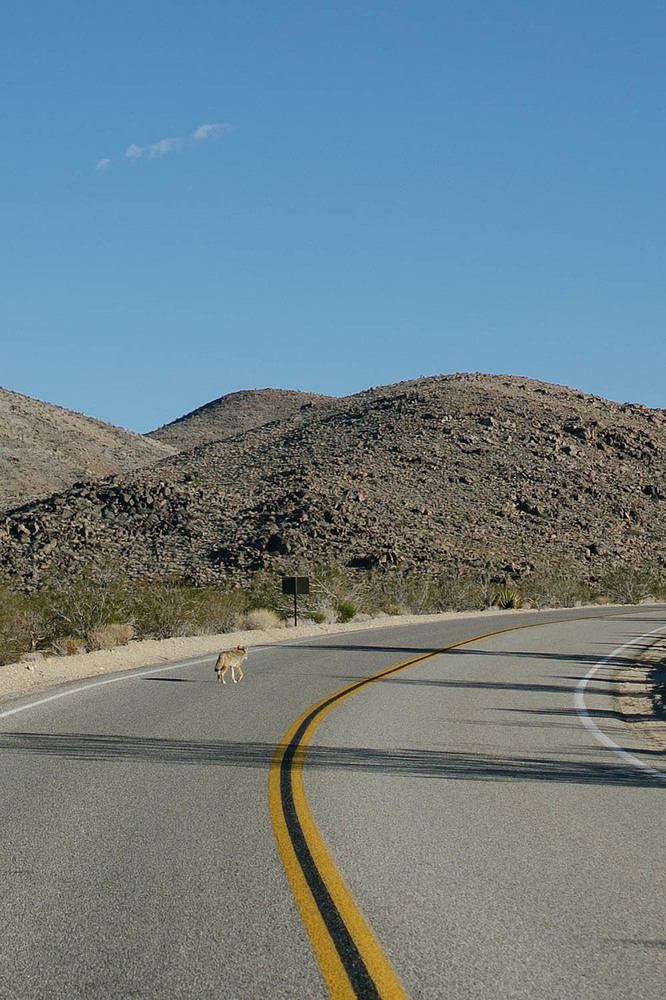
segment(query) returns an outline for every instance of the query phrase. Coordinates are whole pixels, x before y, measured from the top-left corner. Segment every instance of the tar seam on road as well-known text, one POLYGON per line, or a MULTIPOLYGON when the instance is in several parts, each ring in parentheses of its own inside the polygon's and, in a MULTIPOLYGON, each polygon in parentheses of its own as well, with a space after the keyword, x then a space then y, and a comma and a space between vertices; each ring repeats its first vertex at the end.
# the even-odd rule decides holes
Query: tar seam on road
POLYGON ((422 655, 391 667, 342 689, 306 710, 291 727, 278 748, 272 761, 269 779, 269 804, 276 841, 285 870, 331 997, 335 1000, 409 1000, 389 962, 364 919, 326 849, 310 812, 303 783, 303 770, 308 746, 317 726, 334 706, 370 684, 438 655, 494 636, 520 630, 595 618, 617 617, 615 613, 583 618, 562 619, 510 627, 479 635, 422 655))

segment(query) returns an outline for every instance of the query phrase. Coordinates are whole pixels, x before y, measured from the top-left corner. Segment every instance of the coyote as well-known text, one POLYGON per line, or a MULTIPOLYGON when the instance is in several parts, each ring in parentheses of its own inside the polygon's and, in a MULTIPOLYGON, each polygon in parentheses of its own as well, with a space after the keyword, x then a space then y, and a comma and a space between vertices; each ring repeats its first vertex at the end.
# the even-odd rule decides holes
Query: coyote
POLYGON ((248 650, 246 646, 237 645, 236 649, 225 650, 221 651, 218 657, 214 668, 218 681, 225 683, 225 675, 230 666, 233 683, 236 683, 235 671, 237 668, 239 675, 239 682, 244 675, 240 665, 247 656, 248 650))

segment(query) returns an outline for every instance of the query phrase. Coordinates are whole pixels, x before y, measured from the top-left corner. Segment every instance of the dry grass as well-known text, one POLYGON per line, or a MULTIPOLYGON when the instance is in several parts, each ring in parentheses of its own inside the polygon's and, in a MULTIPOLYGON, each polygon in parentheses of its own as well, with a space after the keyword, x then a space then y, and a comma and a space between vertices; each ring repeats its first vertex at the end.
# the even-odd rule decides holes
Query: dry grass
POLYGON ((284 620, 273 610, 269 608, 254 608, 247 612, 242 621, 242 628, 254 630, 264 630, 273 628, 284 627, 284 620))
POLYGON ((87 647, 90 651, 107 649, 111 649, 117 646, 127 644, 135 635, 135 629, 132 624, 124 623, 108 623, 110 624, 91 630, 87 635, 87 647))
POLYGON ((85 641, 79 637, 70 635, 61 637, 52 641, 52 647, 53 651, 56 655, 63 656, 75 655, 85 651, 85 641))

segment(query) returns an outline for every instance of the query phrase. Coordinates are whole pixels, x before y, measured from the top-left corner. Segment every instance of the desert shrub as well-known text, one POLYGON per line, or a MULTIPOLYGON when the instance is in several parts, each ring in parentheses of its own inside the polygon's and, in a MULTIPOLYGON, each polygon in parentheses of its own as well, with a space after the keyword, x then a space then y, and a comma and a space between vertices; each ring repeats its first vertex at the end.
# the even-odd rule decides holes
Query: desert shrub
POLYGON ((390 614, 428 614, 454 610, 466 610, 485 607, 484 591, 478 575, 470 569, 462 569, 456 565, 451 565, 434 572, 422 572, 415 570, 389 570, 382 574, 372 573, 369 580, 370 594, 369 598, 375 609, 390 614))
POLYGON ((639 568, 624 566, 615 566, 605 572, 599 581, 599 588, 602 595, 607 597, 612 603, 627 604, 637 604, 659 591, 660 583, 654 570, 647 568, 639 568))
POLYGON ((372 569, 365 574, 364 587, 354 602, 359 612, 374 614, 381 612, 392 615, 417 612, 427 605, 430 587, 430 578, 425 575, 418 575, 410 571, 399 569, 380 570, 372 569))
POLYGON ((71 636, 85 640, 88 633, 113 621, 131 620, 132 589, 126 578, 107 571, 97 571, 90 567, 82 570, 78 575, 61 578, 51 578, 46 585, 30 597, 29 606, 43 634, 40 644, 46 641, 52 643, 59 638, 71 636))
POLYGON ((52 650, 59 656, 76 655, 85 651, 85 643, 83 639, 77 636, 69 635, 71 636, 63 636, 52 641, 52 650))
POLYGON ((355 605, 350 602, 339 602, 336 608, 339 623, 346 623, 352 620, 355 616, 357 612, 355 605))
POLYGON ((367 574, 352 571, 335 563, 315 568, 311 573, 310 594, 303 604, 310 614, 319 612, 324 614, 324 620, 340 620, 338 609, 341 605, 352 605, 356 608, 367 600, 367 574))
POLYGON ((482 577, 469 569, 462 569, 455 566, 450 569, 442 570, 435 580, 433 591, 432 610, 436 612, 443 611, 458 611, 483 609, 489 605, 489 595, 487 586, 482 577))
POLYGON ((132 609, 137 631, 142 637, 158 639, 191 634, 194 628, 195 615, 194 608, 193 588, 179 579, 171 578, 160 580, 146 580, 138 582, 133 589, 132 609))
POLYGON ((96 650, 111 649, 117 646, 126 644, 135 636, 135 629, 132 624, 124 623, 111 623, 92 630, 87 635, 87 646, 89 650, 96 650))
MULTIPOLYGON (((299 614, 313 621, 322 622, 342 621, 339 610, 344 604, 354 608, 351 618, 356 614, 422 614, 448 610, 462 610, 485 607, 483 589, 478 578, 471 570, 453 568, 436 573, 404 568, 357 570, 338 564, 326 564, 303 571, 299 570, 298 575, 310 575, 310 595, 298 597, 299 614)), ((270 607, 286 620, 293 614, 293 598, 281 594, 281 577, 268 571, 259 571, 255 576, 248 603, 253 607, 270 607)))
MULTIPOLYGON (((310 594, 298 596, 298 612, 300 617, 316 621, 337 621, 337 606, 341 603, 352 603, 358 606, 364 600, 365 588, 364 574, 355 573, 338 564, 327 564, 316 568, 296 567, 290 569, 287 575, 309 576, 310 582, 310 594)), ((249 607, 257 609, 271 609, 283 622, 293 618, 293 596, 282 594, 280 575, 268 570, 256 571, 248 597, 249 607)))
POLYGON ((269 608, 281 615, 287 612, 289 599, 282 594, 281 585, 281 576, 274 571, 264 570, 257 570, 254 575, 251 586, 247 595, 248 604, 250 608, 269 608))
POLYGON ((524 603, 536 608, 557 607, 573 607, 577 605, 592 603, 596 595, 595 590, 583 578, 578 568, 567 563, 552 562, 539 567, 529 576, 521 580, 521 593, 524 603))
POLYGON ((28 602, 24 596, 11 590, 8 586, 0 583, 0 664, 15 662, 19 659, 22 653, 32 648, 31 623, 32 619, 28 602))
POLYGON ((397 615, 408 613, 411 609, 416 595, 413 578, 403 570, 382 570, 371 569, 366 577, 366 587, 363 600, 358 603, 361 610, 371 613, 382 612, 391 615, 397 615))
POLYGON ((438 572, 428 573, 413 573, 405 576, 401 584, 403 595, 400 604, 406 613, 421 614, 478 609, 486 607, 488 603, 480 576, 470 568, 461 568, 457 563, 442 567, 438 572))
POLYGON ((494 581, 490 563, 487 563, 485 568, 478 574, 478 585, 483 608, 489 608, 493 602, 493 597, 494 581))
POLYGON ((477 576, 473 571, 452 566, 437 572, 427 572, 416 569, 393 568, 385 570, 376 568, 353 572, 338 566, 328 566, 314 571, 311 577, 311 592, 307 609, 308 617, 313 618, 313 614, 324 615, 323 620, 340 620, 338 609, 342 604, 354 606, 355 613, 368 614, 386 613, 393 615, 434 613, 446 610, 464 610, 486 606, 481 585, 477 576))
POLYGON ((241 625, 244 614, 248 607, 248 594, 240 588, 226 590, 210 586, 199 588, 189 587, 190 609, 190 629, 197 634, 214 634, 232 631, 241 625))
POLYGON ((214 587, 196 587, 178 577, 156 580, 143 580, 134 585, 132 600, 132 618, 141 637, 162 638, 177 636, 209 634, 230 631, 239 626, 242 616, 248 605, 248 595, 240 589, 224 590, 214 587))
POLYGON ((666 575, 662 566, 654 570, 654 580, 653 578, 654 588, 653 595, 656 600, 661 601, 666 600, 666 575))
POLYGON ((284 626, 284 621, 273 609, 267 608, 253 608, 247 612, 242 620, 242 627, 249 629, 255 629, 264 630, 274 628, 278 628, 284 626))

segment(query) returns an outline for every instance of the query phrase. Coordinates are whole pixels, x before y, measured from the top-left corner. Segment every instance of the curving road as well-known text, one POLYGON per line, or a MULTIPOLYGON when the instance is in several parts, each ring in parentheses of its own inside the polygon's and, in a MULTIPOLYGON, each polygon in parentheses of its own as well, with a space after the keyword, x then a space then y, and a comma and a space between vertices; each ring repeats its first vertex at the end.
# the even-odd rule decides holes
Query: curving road
POLYGON ((58 690, 64 697, 0 708, 0 928, 0 997, 10 1000, 180 1000, 355 997, 424 1000, 536 1000, 653 1000, 663 989, 666 955, 663 867, 666 776, 663 755, 638 744, 612 710, 612 671, 657 629, 666 633, 666 610, 639 608, 620 615, 587 610, 498 616, 352 633, 252 650, 242 685, 216 685, 210 658, 58 690))

